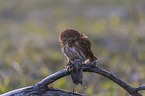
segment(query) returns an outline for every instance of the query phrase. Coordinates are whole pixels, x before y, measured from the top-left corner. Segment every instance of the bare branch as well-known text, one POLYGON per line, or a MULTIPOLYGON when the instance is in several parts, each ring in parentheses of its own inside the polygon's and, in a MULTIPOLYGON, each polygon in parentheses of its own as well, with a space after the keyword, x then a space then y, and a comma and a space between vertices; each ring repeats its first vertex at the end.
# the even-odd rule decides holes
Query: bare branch
MULTIPOLYGON (((139 87, 133 87, 129 85, 117 77, 113 74, 111 74, 111 73, 100 68, 93 66, 88 65, 90 64, 83 64, 83 71, 86 72, 93 72, 101 75, 111 80, 127 91, 130 95, 137 96, 143 96, 139 93, 138 92, 138 91, 143 90, 145 90, 145 86, 139 87)), ((56 73, 47 77, 39 82, 39 83, 36 84, 36 86, 44 86, 48 85, 56 80, 57 80, 62 77, 66 76, 70 74, 68 71, 67 73, 65 68, 64 70, 59 71, 56 73)))
POLYGON ((145 86, 140 86, 142 87, 135 87, 135 89, 136 91, 145 90, 145 86))
POLYGON ((84 65, 83 68, 84 71, 87 72, 93 72, 101 75, 105 77, 106 77, 114 82, 127 91, 130 95, 135 96, 143 96, 139 93, 138 92, 138 91, 143 90, 145 90, 145 86, 139 87, 133 87, 129 85, 117 77, 113 74, 112 74, 109 72, 97 67, 93 67, 89 65, 84 65))
MULTIPOLYGON (((27 96, 26 94, 36 94, 32 96, 34 96, 39 94, 39 95, 43 96, 44 93, 50 94, 48 93, 53 90, 54 91, 58 91, 63 93, 60 94, 68 94, 66 95, 60 95, 63 96, 84 96, 86 95, 77 94, 73 94, 70 92, 58 89, 48 87, 46 86, 61 78, 65 76, 70 75, 70 72, 66 72, 66 69, 62 69, 64 70, 61 70, 45 78, 33 86, 28 87, 19 89, 12 91, 9 92, 1 95, 2 96, 10 96, 7 94, 11 94, 12 96, 16 96, 13 94, 23 94, 25 93, 25 96, 27 96)), ((86 72, 91 72, 99 74, 111 80, 127 91, 130 95, 135 96, 143 96, 137 91, 144 90, 145 90, 145 86, 135 87, 133 87, 129 85, 123 81, 121 80, 117 77, 109 72, 95 66, 92 66, 88 64, 83 64, 83 71, 86 72)), ((46 94, 44 95, 46 96, 46 94)))
POLYGON ((36 84, 35 86, 46 86, 59 79, 70 74, 69 72, 66 72, 66 69, 62 69, 64 70, 61 70, 45 78, 36 84))

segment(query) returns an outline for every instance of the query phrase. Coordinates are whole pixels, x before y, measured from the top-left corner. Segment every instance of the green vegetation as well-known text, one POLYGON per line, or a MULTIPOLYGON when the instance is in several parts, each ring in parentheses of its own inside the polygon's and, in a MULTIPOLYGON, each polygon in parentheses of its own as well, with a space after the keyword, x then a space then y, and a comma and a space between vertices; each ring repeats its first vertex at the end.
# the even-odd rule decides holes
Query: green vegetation
MULTIPOLYGON (((144 8, 145 0, 139 0, 138 1, 132 0, 109 0, 109 2, 106 0, 62 0, 58 1, 50 0, 49 1, 43 0, 1 0, 0 3, 0 94, 8 91, 27 86, 32 85, 36 83, 47 76, 64 68, 67 63, 66 57, 61 53, 61 49, 60 45, 58 41, 58 37, 61 30, 69 27, 74 28, 87 35, 91 39, 93 52, 97 55, 100 59, 97 66, 102 68, 114 74, 124 81, 133 86, 138 86, 145 85, 145 17, 144 8), (103 14, 101 13, 95 13, 91 10, 101 8, 99 7, 108 9, 108 5, 111 10, 119 8, 125 8, 125 12, 123 11, 119 11, 120 9, 116 12, 121 12, 121 15, 114 15, 109 16, 109 14, 101 17, 95 14, 103 14)), ((81 86, 77 86, 76 88, 80 93, 87 94, 91 96, 128 96, 127 92, 111 81, 101 76, 95 74, 89 73, 84 73, 84 84, 88 87, 85 89, 81 86)), ((65 90, 72 91, 72 82, 70 76, 67 76, 49 85, 56 88, 60 88, 65 90)), ((145 91, 141 91, 143 95, 145 95, 145 91)), ((102 13, 105 9, 100 9, 102 13)), ((112 11, 108 12, 111 13, 112 11)))

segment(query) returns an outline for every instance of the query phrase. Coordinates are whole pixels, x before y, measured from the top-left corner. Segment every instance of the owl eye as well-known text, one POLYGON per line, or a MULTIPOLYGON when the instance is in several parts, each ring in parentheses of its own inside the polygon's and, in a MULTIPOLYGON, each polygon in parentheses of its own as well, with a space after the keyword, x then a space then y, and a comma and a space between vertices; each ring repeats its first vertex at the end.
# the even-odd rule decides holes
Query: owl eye
POLYGON ((63 37, 68 38, 68 36, 66 35, 63 37))

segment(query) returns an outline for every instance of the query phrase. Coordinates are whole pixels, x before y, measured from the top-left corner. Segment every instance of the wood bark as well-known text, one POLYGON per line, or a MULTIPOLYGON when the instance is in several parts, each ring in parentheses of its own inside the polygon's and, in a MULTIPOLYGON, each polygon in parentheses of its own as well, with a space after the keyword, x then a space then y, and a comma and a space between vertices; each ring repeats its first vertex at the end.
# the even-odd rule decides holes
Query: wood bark
MULTIPOLYGON (((62 69, 64 70, 61 70, 45 78, 36 84, 32 86, 22 88, 12 91, 6 93, 1 95, 2 96, 87 96, 84 94, 75 93, 73 94, 72 92, 66 91, 60 89, 49 87, 48 85, 65 76, 70 75, 70 72, 67 72, 66 69, 62 69)), ((113 74, 107 71, 102 69, 95 66, 92 66, 88 64, 83 64, 83 71, 86 72, 91 72, 99 74, 111 80, 115 83, 117 84, 129 93, 130 95, 135 96, 142 96, 141 93, 138 92, 141 90, 145 90, 145 86, 141 86, 133 87, 123 81, 117 77, 113 74)))

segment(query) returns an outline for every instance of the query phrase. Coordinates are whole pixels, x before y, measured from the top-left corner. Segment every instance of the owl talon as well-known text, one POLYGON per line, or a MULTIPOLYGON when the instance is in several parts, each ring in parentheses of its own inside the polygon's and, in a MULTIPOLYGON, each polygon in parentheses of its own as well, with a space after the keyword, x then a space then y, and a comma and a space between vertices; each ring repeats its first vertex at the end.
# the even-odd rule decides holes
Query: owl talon
POLYGON ((69 64, 67 67, 66 65, 66 72, 70 72, 71 71, 70 66, 69 64))
POLYGON ((72 63, 71 64, 70 60, 66 66, 70 66, 72 63))
POLYGON ((72 63, 69 61, 67 65, 64 67, 66 67, 66 71, 69 72, 72 70, 71 65, 72 63))

